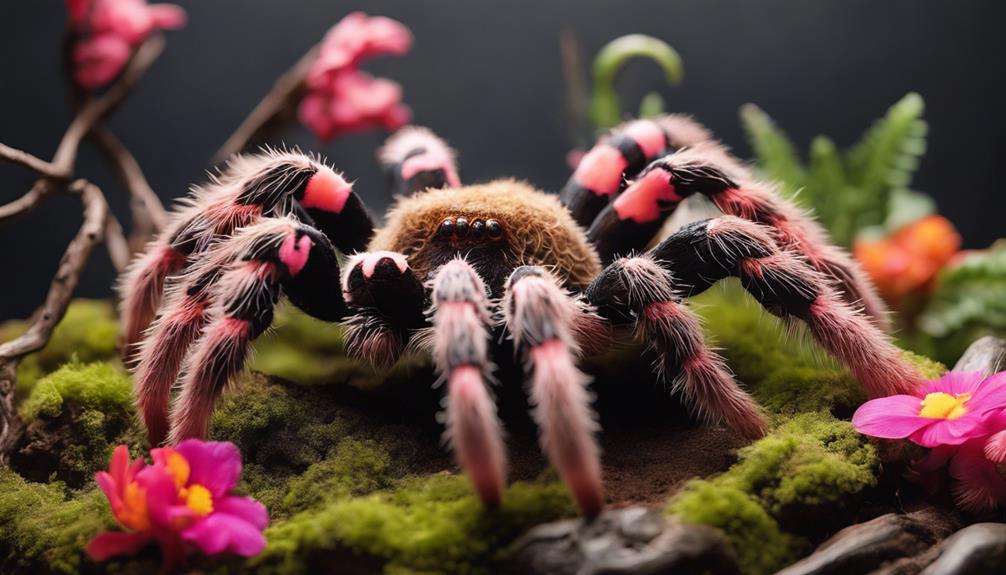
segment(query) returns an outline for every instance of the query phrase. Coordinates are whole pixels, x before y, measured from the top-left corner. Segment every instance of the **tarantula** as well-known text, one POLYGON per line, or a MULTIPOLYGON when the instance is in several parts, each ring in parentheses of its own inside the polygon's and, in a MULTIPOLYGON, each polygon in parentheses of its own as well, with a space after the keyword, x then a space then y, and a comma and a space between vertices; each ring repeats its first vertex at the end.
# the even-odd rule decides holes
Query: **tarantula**
POLYGON ((399 197, 378 230, 349 183, 320 161, 294 151, 235 157, 223 172, 176 207, 171 224, 130 267, 120 285, 128 357, 134 365, 136 398, 152 444, 205 435, 216 398, 243 364, 251 342, 269 326, 281 292, 309 315, 346 324, 349 355, 388 365, 410 347, 431 352, 445 385, 446 434, 459 462, 486 505, 499 503, 505 480, 505 457, 501 429, 490 390, 492 328, 507 330, 525 362, 542 448, 587 516, 600 512, 604 498, 587 377, 576 366, 580 354, 602 348, 626 330, 649 344, 686 399, 704 419, 723 422, 745 436, 756 439, 766 432, 764 413, 704 342, 698 321, 683 300, 732 275, 772 314, 804 321, 813 337, 854 372, 870 396, 909 392, 921 379, 883 333, 884 309, 855 263, 841 250, 829 244, 822 229, 776 193, 772 184, 757 180, 700 126, 681 115, 628 122, 606 135, 587 153, 558 198, 511 179, 462 187, 451 148, 425 128, 406 128, 391 137, 378 154, 399 197), (645 251, 666 218, 684 197, 704 194, 727 215, 689 224, 645 251), (347 255, 342 274, 337 251, 347 255))

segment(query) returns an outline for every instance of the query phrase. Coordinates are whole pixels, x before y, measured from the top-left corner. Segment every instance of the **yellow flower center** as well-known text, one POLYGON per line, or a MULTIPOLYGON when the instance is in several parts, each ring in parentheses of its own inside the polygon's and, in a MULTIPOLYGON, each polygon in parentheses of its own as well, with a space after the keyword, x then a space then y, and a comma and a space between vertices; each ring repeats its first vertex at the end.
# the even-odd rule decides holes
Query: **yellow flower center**
POLYGON ((934 392, 926 395, 921 404, 921 408, 918 415, 926 418, 954 420, 964 415, 967 411, 966 404, 971 397, 970 393, 955 395, 943 392, 934 392))
POLYGON ((198 516, 205 516, 213 512, 213 497, 209 490, 204 486, 197 484, 193 484, 186 488, 182 488, 179 494, 189 508, 198 516))

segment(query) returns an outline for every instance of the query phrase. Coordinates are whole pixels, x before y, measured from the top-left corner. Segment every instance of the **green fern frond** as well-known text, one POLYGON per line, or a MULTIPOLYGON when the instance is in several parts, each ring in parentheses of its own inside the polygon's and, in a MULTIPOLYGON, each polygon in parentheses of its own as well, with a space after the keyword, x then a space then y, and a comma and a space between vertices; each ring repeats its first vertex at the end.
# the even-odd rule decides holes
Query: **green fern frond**
POLYGON ((859 226, 883 224, 886 219, 893 191, 906 189, 918 167, 919 157, 925 153, 927 125, 922 118, 925 103, 917 93, 909 93, 890 108, 885 116, 874 124, 847 156, 849 179, 853 186, 860 191, 863 211, 859 219, 859 226))
POLYGON ((757 158, 759 168, 764 176, 782 183, 787 194, 793 197, 805 184, 806 174, 796 149, 788 137, 772 120, 767 114, 755 105, 749 103, 740 108, 740 117, 750 144, 757 158))

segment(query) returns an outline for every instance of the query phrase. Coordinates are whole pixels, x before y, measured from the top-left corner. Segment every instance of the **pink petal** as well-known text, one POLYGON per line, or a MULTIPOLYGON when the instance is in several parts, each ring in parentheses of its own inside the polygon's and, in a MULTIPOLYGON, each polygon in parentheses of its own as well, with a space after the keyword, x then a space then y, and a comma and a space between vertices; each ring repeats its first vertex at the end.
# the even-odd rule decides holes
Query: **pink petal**
POLYGON ((232 442, 206 442, 196 439, 189 439, 179 444, 176 449, 188 461, 190 468, 189 483, 202 485, 210 491, 215 499, 225 496, 237 483, 240 478, 242 467, 241 456, 239 450, 232 442))
POLYGON ((1006 373, 1000 373, 985 379, 981 384, 981 386, 967 403, 967 409, 981 413, 1006 407, 1006 373))
POLYGON ((91 8, 93 0, 66 0, 67 11, 71 21, 75 25, 79 25, 83 24, 91 8))
POLYGON ((215 512, 181 533, 184 540, 196 544, 206 555, 215 555, 226 551, 247 557, 254 556, 261 552, 266 543, 260 529, 239 517, 225 513, 215 512))
POLYGON ((1006 429, 989 437, 986 441, 984 447, 984 455, 990 460, 996 463, 1001 463, 1006 460, 1006 429))
POLYGON ((984 434, 983 417, 977 414, 969 413, 957 419, 951 420, 938 420, 930 419, 931 425, 917 431, 910 436, 911 440, 925 447, 935 447, 941 445, 959 445, 970 439, 984 434))
POLYGON ((268 511, 264 505, 251 497, 244 497, 228 496, 214 503, 214 508, 216 512, 225 513, 239 518, 254 526, 260 530, 264 530, 268 526, 269 520, 268 511))
POLYGON ((327 99, 317 94, 309 94, 302 99, 298 109, 298 117, 301 123, 312 131, 319 140, 326 141, 330 139, 334 136, 335 129, 334 124, 327 112, 328 104, 327 99))
POLYGON ((908 395, 896 395, 868 401, 859 407, 853 416, 852 421, 856 429, 861 433, 875 437, 891 439, 896 439, 908 437, 920 429, 933 423, 933 419, 920 417, 918 413, 921 405, 921 399, 908 395))
POLYGON ((95 479, 99 487, 105 494, 113 511, 116 510, 122 506, 122 500, 118 491, 119 486, 108 472, 99 472, 95 474, 95 479))
POLYGON ((147 545, 150 540, 149 533, 103 532, 92 539, 85 548, 88 555, 93 561, 104 561, 112 557, 127 555, 134 555, 147 545))
POLYGON ((1006 500, 1006 481, 999 474, 995 465, 983 455, 983 441, 976 440, 964 444, 950 463, 950 475, 958 481, 954 488, 955 499, 962 508, 969 511, 985 511, 991 509, 1006 500))
POLYGON ((171 4, 153 4, 148 7, 148 13, 155 27, 159 29, 176 30, 185 26, 187 22, 187 14, 181 7, 171 4))
POLYGON ((131 49, 128 43, 117 37, 109 35, 102 35, 80 43, 75 46, 73 55, 74 69, 74 77, 77 83, 86 89, 98 89, 110 83, 119 75, 131 56, 131 49))
POLYGON ((943 392, 955 395, 960 395, 966 393, 974 393, 982 383, 984 378, 980 373, 974 372, 960 372, 948 371, 938 379, 929 381, 922 386, 922 395, 937 392, 943 392))
POLYGON ((161 527, 170 528, 172 524, 172 510, 178 502, 178 490, 173 478, 162 466, 147 466, 137 474, 136 480, 146 491, 147 510, 152 523, 161 527))

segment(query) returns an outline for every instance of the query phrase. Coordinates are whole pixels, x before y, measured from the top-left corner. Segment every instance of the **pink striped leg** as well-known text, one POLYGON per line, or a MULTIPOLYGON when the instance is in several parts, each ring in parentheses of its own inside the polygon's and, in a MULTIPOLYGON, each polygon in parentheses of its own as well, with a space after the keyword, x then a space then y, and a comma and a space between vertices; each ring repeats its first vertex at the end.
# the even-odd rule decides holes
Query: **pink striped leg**
POLYGON ((752 397, 741 388, 725 367, 722 359, 705 344, 699 321, 681 301, 681 297, 675 291, 670 274, 648 256, 619 259, 609 265, 587 289, 588 301, 597 307, 602 315, 616 322, 635 322, 637 337, 649 343, 658 356, 661 373, 668 377, 676 377, 675 386, 702 419, 712 422, 720 421, 744 436, 753 439, 761 437, 767 432, 767 423, 760 408, 752 397))
POLYGON ((580 317, 588 313, 579 302, 570 297, 559 285, 556 279, 540 267, 524 266, 515 270, 508 281, 503 304, 508 329, 525 357, 530 378, 530 391, 534 417, 539 426, 541 446, 569 488, 585 516, 592 517, 600 513, 605 505, 598 448, 594 435, 599 428, 590 405, 591 395, 587 389, 589 378, 576 367, 575 359, 579 348, 573 336, 580 317))
POLYGON ((478 495, 486 506, 494 507, 500 503, 505 482, 505 457, 501 427, 485 380, 491 368, 488 356, 489 326, 492 322, 485 285, 472 267, 462 259, 455 259, 444 265, 437 273, 433 281, 432 321, 433 325, 433 354, 439 371, 447 383, 446 414, 446 436, 455 453, 461 467, 466 471, 478 495))
POLYGON ((459 178, 455 152, 438 136, 426 128, 415 126, 409 126, 401 129, 389 138, 379 151, 378 158, 388 177, 394 195, 406 196, 428 189, 453 188, 460 187, 461 183, 459 178))

